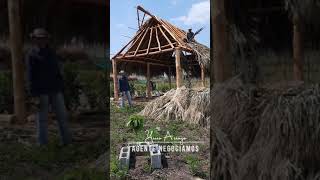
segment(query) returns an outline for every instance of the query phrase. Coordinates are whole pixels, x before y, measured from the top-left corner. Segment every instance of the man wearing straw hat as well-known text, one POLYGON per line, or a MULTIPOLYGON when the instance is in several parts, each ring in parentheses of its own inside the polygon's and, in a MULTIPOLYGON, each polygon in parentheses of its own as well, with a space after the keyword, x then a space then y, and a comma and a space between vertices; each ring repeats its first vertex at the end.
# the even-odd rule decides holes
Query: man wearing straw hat
POLYGON ((28 78, 28 89, 32 96, 39 98, 40 105, 39 106, 39 110, 37 118, 37 131, 38 141, 40 145, 46 145, 48 142, 48 134, 47 130, 48 124, 48 119, 49 103, 55 111, 55 112, 58 123, 61 139, 63 144, 65 145, 70 143, 71 139, 67 125, 67 115, 64 100, 63 93, 63 80, 61 72, 58 61, 59 59, 54 50, 49 47, 49 42, 50 36, 46 29, 38 28, 34 29, 30 36, 33 43, 33 47, 29 51, 26 57, 27 70, 28 78))
POLYGON ((124 107, 125 105, 125 96, 128 100, 128 103, 131 108, 132 104, 132 101, 130 92, 130 88, 128 80, 128 76, 127 78, 125 71, 121 70, 119 73, 120 76, 121 74, 121 78, 119 80, 119 89, 121 93, 121 98, 120 107, 124 107))

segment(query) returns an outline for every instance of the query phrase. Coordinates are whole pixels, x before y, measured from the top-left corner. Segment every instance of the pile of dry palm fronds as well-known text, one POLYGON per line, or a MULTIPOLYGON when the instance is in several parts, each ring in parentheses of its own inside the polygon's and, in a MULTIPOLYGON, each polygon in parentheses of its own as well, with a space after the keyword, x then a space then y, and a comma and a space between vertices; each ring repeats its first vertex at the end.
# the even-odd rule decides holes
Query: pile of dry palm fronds
POLYGON ((190 89, 185 87, 182 87, 177 89, 173 89, 169 91, 162 96, 148 103, 142 111, 141 115, 157 120, 180 120, 184 121, 188 123, 199 124, 203 126, 209 125, 209 102, 210 96, 208 88, 202 91, 198 91, 190 89))
POLYGON ((199 63, 199 64, 204 66, 207 70, 210 68, 210 48, 206 47, 206 46, 201 44, 194 41, 190 41, 192 42, 188 42, 188 45, 192 48, 196 55, 196 59, 199 63))
POLYGON ((237 77, 224 84, 214 87, 211 100, 212 104, 211 115, 212 119, 211 124, 212 151, 211 156, 212 168, 211 170, 213 179, 236 180, 291 180, 320 179, 320 156, 319 152, 320 144, 320 87, 317 85, 309 87, 303 86, 280 90, 261 89, 254 87, 245 86, 237 77))

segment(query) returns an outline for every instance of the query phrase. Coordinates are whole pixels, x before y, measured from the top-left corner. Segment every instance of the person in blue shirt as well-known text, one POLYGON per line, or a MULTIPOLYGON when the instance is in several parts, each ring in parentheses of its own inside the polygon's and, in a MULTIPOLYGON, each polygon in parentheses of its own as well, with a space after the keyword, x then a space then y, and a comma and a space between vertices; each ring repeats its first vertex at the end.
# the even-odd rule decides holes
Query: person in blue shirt
POLYGON ((45 29, 41 28, 36 28, 30 35, 31 39, 33 43, 33 47, 29 51, 26 56, 26 60, 28 80, 28 89, 31 95, 32 96, 38 98, 40 103, 39 106, 39 110, 37 118, 38 141, 40 145, 44 145, 48 144, 48 134, 47 130, 48 124, 48 118, 49 104, 51 104, 55 112, 58 123, 61 138, 63 145, 69 144, 71 140, 67 124, 67 115, 64 101, 63 92, 63 80, 61 72, 59 65, 59 58, 53 49, 49 48, 49 33, 45 29))
POLYGON ((125 97, 127 98, 129 106, 131 107, 132 105, 132 100, 130 92, 130 88, 128 80, 128 77, 127 77, 125 72, 122 69, 119 73, 120 77, 121 76, 119 80, 119 90, 121 94, 121 98, 120 107, 124 107, 125 105, 125 97))

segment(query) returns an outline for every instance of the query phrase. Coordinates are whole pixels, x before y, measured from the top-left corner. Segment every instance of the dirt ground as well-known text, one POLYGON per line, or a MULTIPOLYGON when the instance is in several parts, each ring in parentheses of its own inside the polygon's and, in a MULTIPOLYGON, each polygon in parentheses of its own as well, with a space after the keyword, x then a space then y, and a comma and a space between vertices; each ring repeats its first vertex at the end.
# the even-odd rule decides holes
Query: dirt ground
POLYGON ((22 125, 6 124, 0 124, 0 138, 1 142, 0 147, 0 179, 73 179, 83 179, 84 176, 91 177, 95 179, 105 179, 105 175, 102 169, 95 168, 90 169, 89 166, 102 154, 106 152, 107 139, 106 134, 106 114, 89 114, 87 115, 80 115, 69 122, 70 129, 72 134, 73 143, 67 146, 61 146, 56 121, 52 119, 49 122, 48 130, 49 136, 49 144, 45 147, 38 146, 36 142, 36 125, 33 117, 29 117, 28 123, 22 125))
POLYGON ((145 179, 176 179, 208 179, 209 169, 209 154, 210 150, 209 143, 209 130, 195 125, 189 125, 179 121, 161 122, 157 122, 150 119, 145 119, 144 129, 140 132, 136 134, 129 130, 126 124, 130 115, 135 114, 141 111, 145 105, 146 101, 139 99, 135 104, 134 108, 128 108, 120 109, 114 103, 111 107, 111 162, 111 178, 118 179, 132 179, 136 180, 145 179), (126 172, 122 172, 115 167, 118 163, 118 158, 121 147, 128 141, 143 141, 145 137, 144 130, 158 128, 163 130, 168 130, 177 136, 184 136, 191 141, 204 141, 205 143, 199 145, 201 150, 197 153, 168 153, 165 157, 167 166, 162 169, 151 169, 150 164, 150 159, 146 156, 137 156, 136 159, 135 167, 130 169, 126 172), (194 159, 193 161, 189 161, 190 158, 194 159))

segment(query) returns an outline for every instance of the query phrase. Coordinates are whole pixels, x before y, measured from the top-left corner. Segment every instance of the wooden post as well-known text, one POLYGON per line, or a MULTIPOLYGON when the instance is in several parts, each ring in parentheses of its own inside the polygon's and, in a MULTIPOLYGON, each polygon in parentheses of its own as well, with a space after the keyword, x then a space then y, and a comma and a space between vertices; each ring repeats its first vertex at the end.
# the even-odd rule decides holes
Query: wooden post
POLYGON ((169 88, 171 89, 172 88, 171 79, 171 67, 169 66, 168 72, 168 76, 169 88))
POLYGON ((177 47, 179 48, 176 48, 175 54, 176 64, 176 87, 179 88, 181 87, 183 82, 181 81, 183 80, 182 77, 181 59, 181 48, 177 47))
POLYGON ((150 65, 151 64, 147 63, 147 90, 146 88, 147 92, 147 98, 152 98, 151 89, 150 78, 151 80, 150 75, 150 65))
POLYGON ((117 64, 115 59, 112 60, 113 70, 113 75, 114 91, 114 100, 119 100, 119 87, 117 67, 117 64))
POLYGON ((21 23, 20 8, 20 0, 8 0, 8 12, 9 22, 10 40, 10 44, 12 64, 13 91, 14 97, 14 113, 16 117, 19 122, 25 122, 25 117, 26 113, 25 104, 24 77, 23 58, 23 48, 21 23))
POLYGON ((217 82, 219 83, 224 81, 230 78, 231 76, 231 57, 228 51, 229 47, 229 32, 227 26, 227 20, 226 15, 225 4, 226 0, 213 0, 212 4, 213 10, 211 11, 212 13, 213 18, 211 18, 212 22, 212 32, 211 39, 213 42, 213 55, 214 63, 211 63, 211 72, 213 71, 212 75, 214 75, 213 79, 217 82))
POLYGON ((199 66, 201 67, 201 81, 202 87, 205 87, 205 69, 203 65, 199 66))
POLYGON ((303 62, 304 58, 303 45, 303 41, 302 24, 301 20, 296 14, 293 19, 293 76, 294 80, 301 81, 303 81, 303 62))

